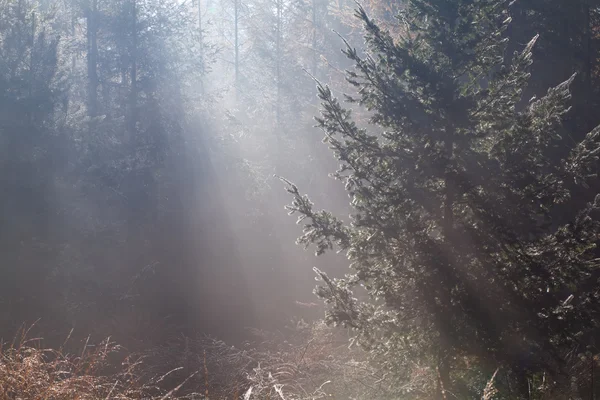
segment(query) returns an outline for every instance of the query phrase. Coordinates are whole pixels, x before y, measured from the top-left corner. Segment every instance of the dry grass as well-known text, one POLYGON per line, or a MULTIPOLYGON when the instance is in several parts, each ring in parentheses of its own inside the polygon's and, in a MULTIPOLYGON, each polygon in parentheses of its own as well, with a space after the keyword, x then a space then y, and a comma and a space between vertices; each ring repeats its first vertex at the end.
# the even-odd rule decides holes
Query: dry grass
MULTIPOLYGON (((0 400, 184 400, 309 400, 332 399, 371 400, 396 399, 387 379, 367 360, 365 352, 348 349, 348 342, 342 331, 327 328, 323 323, 300 324, 285 335, 254 331, 255 340, 240 349, 205 336, 192 339, 183 337, 163 347, 150 351, 141 358, 128 357, 123 349, 108 339, 94 346, 87 341, 77 353, 69 354, 61 348, 55 350, 43 348, 41 339, 28 339, 28 331, 23 329, 12 343, 0 345, 0 400)), ((482 399, 493 400, 498 393, 494 386, 497 370, 484 388, 482 399)))
POLYGON ((96 345, 87 342, 75 353, 66 353, 64 344, 60 349, 44 349, 42 339, 28 337, 29 330, 22 330, 12 343, 0 344, 0 400, 165 400, 170 399, 211 400, 315 400, 327 398, 354 398, 347 395, 366 391, 372 394, 355 398, 383 398, 373 395, 373 380, 380 378, 366 363, 356 360, 346 348, 347 341, 321 325, 312 325, 297 330, 285 340, 282 335, 256 331, 253 345, 248 344, 242 349, 230 346, 221 341, 203 336, 193 339, 182 337, 169 345, 154 350, 138 358, 127 356, 125 351, 113 341, 106 340, 96 345))
POLYGON ((254 330, 250 332, 254 339, 240 347, 231 346, 219 340, 204 336, 192 338, 182 337, 167 345, 148 352, 149 366, 153 368, 148 375, 161 374, 161 370, 169 370, 179 366, 185 367, 170 377, 174 379, 181 379, 191 371, 200 370, 203 374, 194 376, 191 387, 207 388, 209 399, 279 400, 315 400, 327 398, 340 399, 378 399, 395 398, 387 389, 386 378, 366 359, 368 354, 357 349, 348 350, 348 338, 343 331, 330 328, 321 323, 305 324, 300 322, 284 334, 254 330))
POLYGON ((140 372, 142 364, 141 360, 134 360, 130 357, 126 357, 115 367, 114 359, 122 358, 122 349, 110 340, 106 340, 96 346, 86 342, 79 354, 67 354, 61 349, 55 350, 42 348, 42 339, 28 338, 28 330, 22 330, 12 343, 0 345, 0 400, 109 400, 158 399, 163 400, 175 398, 176 392, 182 388, 182 383, 170 391, 159 388, 166 376, 159 377, 142 381, 140 372))

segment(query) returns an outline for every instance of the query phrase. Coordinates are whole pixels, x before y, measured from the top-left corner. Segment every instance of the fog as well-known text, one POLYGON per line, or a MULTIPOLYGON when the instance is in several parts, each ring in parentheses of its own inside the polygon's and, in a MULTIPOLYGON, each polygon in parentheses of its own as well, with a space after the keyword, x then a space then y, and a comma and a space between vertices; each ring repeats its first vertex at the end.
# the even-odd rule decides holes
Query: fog
POLYGON ((53 392, 58 398, 204 398, 314 400, 329 397, 360 399, 481 399, 594 398, 600 309, 598 240, 600 120, 593 110, 600 102, 600 10, 595 1, 413 0, 355 2, 343 0, 0 0, 0 352, 0 398, 39 399, 53 392))
POLYGON ((117 340, 136 343, 150 337, 159 342, 179 332, 201 332, 236 341, 243 340, 249 327, 275 329, 286 324, 292 316, 318 317, 321 309, 298 305, 313 303, 314 267, 345 269, 343 257, 316 258, 294 243, 301 230, 283 207, 291 200, 280 177, 300 184, 323 207, 337 208, 342 216, 348 212, 343 186, 326 176, 337 167, 312 118, 317 113, 316 78, 335 84, 341 82, 341 42, 331 29, 351 30, 341 19, 345 6, 313 2, 228 1, 190 2, 117 1, 63 2, 20 0, 2 3, 3 141, 3 216, 2 243, 5 257, 1 311, 3 338, 9 338, 21 324, 37 323, 46 336, 58 339, 72 328, 80 335, 116 335, 117 340))

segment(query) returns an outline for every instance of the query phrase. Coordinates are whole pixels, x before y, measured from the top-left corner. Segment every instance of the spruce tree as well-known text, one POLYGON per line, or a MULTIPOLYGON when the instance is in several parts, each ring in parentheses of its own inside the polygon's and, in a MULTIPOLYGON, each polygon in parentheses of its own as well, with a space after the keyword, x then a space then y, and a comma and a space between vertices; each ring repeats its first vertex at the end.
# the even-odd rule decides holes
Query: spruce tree
POLYGON ((585 184, 595 176, 600 128, 595 129, 573 146, 567 158, 557 161, 548 155, 567 133, 561 121, 569 109, 571 77, 538 99, 521 99, 529 74, 536 37, 508 58, 506 32, 511 22, 508 0, 411 0, 399 20, 411 29, 405 36, 395 41, 359 7, 356 14, 365 24, 366 55, 362 55, 347 43, 344 52, 355 63, 347 78, 356 89, 357 96, 344 96, 348 102, 371 113, 369 124, 362 128, 353 119, 349 106, 344 107, 327 86, 317 85, 323 111, 317 121, 341 166, 334 176, 345 183, 353 211, 347 222, 326 211, 316 211, 308 198, 289 182, 288 190, 294 197, 289 213, 298 213, 305 230, 298 243, 316 246, 317 255, 336 247, 347 254, 352 272, 337 280, 316 269, 322 284, 315 291, 328 305, 327 322, 352 328, 355 342, 376 355, 385 355, 383 363, 401 388, 419 398, 414 384, 416 368, 428 372, 430 387, 441 398, 469 390, 459 382, 460 371, 467 362, 490 375, 499 366, 504 376, 515 378, 520 396, 525 397, 529 378, 545 373, 559 381, 569 351, 592 341, 589 337, 598 321, 597 261, 594 252, 600 228, 598 220, 600 196, 575 214, 570 223, 559 227, 552 219, 553 209, 569 200, 571 188, 585 184))

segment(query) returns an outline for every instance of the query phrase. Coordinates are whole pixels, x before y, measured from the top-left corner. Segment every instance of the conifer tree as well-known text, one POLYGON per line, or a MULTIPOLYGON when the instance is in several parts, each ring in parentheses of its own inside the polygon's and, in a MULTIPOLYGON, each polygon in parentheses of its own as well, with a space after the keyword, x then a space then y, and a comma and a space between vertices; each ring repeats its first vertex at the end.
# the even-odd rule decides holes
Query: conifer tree
POLYGON ((600 228, 598 217, 600 195, 580 211, 568 225, 559 226, 552 220, 552 210, 569 199, 571 188, 594 178, 599 147, 600 126, 591 132, 560 162, 548 155, 566 134, 561 118, 569 111, 571 77, 541 98, 523 102, 522 94, 529 78, 536 37, 511 57, 506 57, 506 31, 511 22, 508 0, 411 0, 399 19, 410 27, 410 33, 396 41, 359 7, 356 14, 365 24, 366 55, 362 56, 348 44, 344 52, 355 64, 347 79, 356 89, 357 97, 346 96, 346 100, 371 113, 370 125, 362 129, 327 86, 317 85, 323 111, 317 121, 341 166, 334 176, 344 182, 354 211, 347 222, 326 211, 317 211, 296 186, 288 182, 294 201, 288 208, 305 224, 299 244, 316 246, 317 255, 336 247, 347 254, 352 272, 338 280, 321 271, 316 271, 323 284, 315 291, 328 305, 327 322, 352 328, 355 342, 376 355, 385 355, 384 366, 393 372, 397 386, 419 398, 413 384, 415 367, 430 371, 430 388, 441 398, 449 398, 448 391, 465 396, 468 388, 458 380, 465 359, 490 375, 498 367, 518 385, 516 391, 525 399, 529 379, 545 372, 559 381, 568 351, 582 345, 594 345, 591 333, 598 318, 597 270, 600 262, 594 254, 600 228), (365 288, 368 296, 359 295, 358 288, 365 288))
POLYGON ((53 181, 66 164, 59 154, 66 144, 66 134, 58 129, 61 125, 62 106, 66 97, 67 87, 59 57, 61 43, 60 36, 54 27, 55 17, 41 8, 34 2, 24 1, 0 1, 0 141, 2 145, 0 151, 0 178, 2 193, 0 200, 1 250, 4 255, 5 266, 0 270, 0 302, 3 306, 0 315, 1 335, 22 321, 37 318, 34 310, 50 311, 46 299, 56 294, 46 286, 52 271, 46 266, 53 256, 46 245, 55 238, 50 238, 44 242, 39 237, 50 231, 59 218, 47 212, 53 191, 53 181))

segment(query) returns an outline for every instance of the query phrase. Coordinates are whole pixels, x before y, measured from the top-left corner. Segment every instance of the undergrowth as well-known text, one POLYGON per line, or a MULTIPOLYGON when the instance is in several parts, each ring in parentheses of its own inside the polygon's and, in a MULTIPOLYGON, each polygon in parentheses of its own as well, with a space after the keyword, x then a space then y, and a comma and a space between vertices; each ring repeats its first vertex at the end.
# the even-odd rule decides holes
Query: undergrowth
MULTIPOLYGON (((348 348, 348 337, 341 331, 330 328, 321 323, 308 324, 297 320, 287 332, 270 333, 257 330, 250 331, 254 339, 239 347, 231 346, 219 340, 202 335, 192 338, 181 336, 162 346, 154 348, 141 355, 128 355, 124 349, 109 339, 95 345, 86 341, 78 352, 67 352, 64 345, 57 349, 44 348, 42 339, 28 337, 29 330, 22 329, 12 342, 0 344, 0 400, 225 400, 318 400, 322 399, 375 400, 397 399, 387 376, 359 349, 348 348)), ((494 375, 483 391, 482 399, 491 400, 495 398, 494 375)))
POLYGON ((368 358, 368 354, 360 349, 348 348, 349 342, 346 332, 328 327, 322 322, 308 324, 301 320, 293 322, 285 332, 267 332, 259 330, 249 330, 251 340, 238 347, 231 346, 219 340, 202 335, 194 338, 180 337, 161 347, 149 351, 146 355, 155 369, 149 375, 156 375, 179 366, 185 367, 170 377, 175 380, 181 379, 194 370, 208 370, 208 375, 193 376, 194 386, 208 386, 210 398, 223 399, 266 400, 315 400, 328 398, 350 400, 372 400, 395 399, 389 388, 387 377, 368 358))
POLYGON ((0 400, 126 400, 141 399, 154 400, 202 398, 192 393, 177 398, 177 392, 184 387, 186 379, 170 390, 162 389, 162 382, 168 377, 169 373, 149 379, 143 379, 143 359, 129 356, 122 357, 123 349, 109 339, 95 345, 86 342, 79 354, 70 354, 64 351, 64 346, 58 349, 48 349, 43 347, 41 338, 28 338, 28 330, 22 329, 11 343, 0 343, 0 400), (114 363, 117 358, 122 358, 121 363, 114 363))

